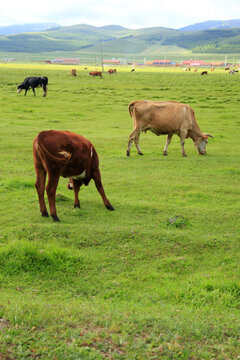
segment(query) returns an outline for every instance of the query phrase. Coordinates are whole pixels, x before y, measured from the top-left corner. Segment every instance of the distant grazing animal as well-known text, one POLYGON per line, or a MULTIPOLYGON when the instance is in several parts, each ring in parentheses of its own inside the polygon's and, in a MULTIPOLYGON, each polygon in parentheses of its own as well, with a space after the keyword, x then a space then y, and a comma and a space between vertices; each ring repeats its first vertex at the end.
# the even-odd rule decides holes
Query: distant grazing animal
POLYGON ((102 77, 102 72, 100 71, 93 71, 89 72, 89 75, 93 76, 97 76, 102 77))
POLYGON ((131 69, 131 72, 134 72, 135 70, 136 69, 131 69))
POLYGON ((75 197, 74 202, 74 207, 80 207, 78 195, 81 185, 87 186, 92 178, 94 180, 96 187, 102 198, 104 204, 108 210, 115 210, 106 197, 102 183, 99 168, 99 161, 97 153, 91 142, 82 136, 68 131, 49 130, 40 132, 33 142, 33 155, 36 174, 36 181, 35 186, 38 194, 40 209, 42 216, 48 217, 44 196, 46 176, 48 174, 48 182, 46 187, 51 215, 54 221, 59 221, 56 211, 55 199, 56 195, 56 191, 60 176, 71 178, 75 197))
POLYGON ((238 73, 240 71, 238 70, 233 69, 234 73, 238 73))
POLYGON ((195 67, 194 72, 197 72, 198 69, 196 68, 195 67))
POLYGON ((206 71, 202 71, 200 75, 208 75, 208 72, 206 71))
POLYGON ((36 96, 35 92, 35 88, 40 87, 42 87, 44 92, 43 96, 44 98, 47 94, 47 90, 48 78, 46 77, 27 77, 22 83, 18 85, 17 92, 20 93, 23 89, 25 90, 25 94, 24 94, 26 97, 27 91, 31 88, 32 88, 34 95, 35 96, 36 96))
POLYGON ((132 101, 129 105, 129 113, 133 120, 134 129, 130 135, 126 155, 130 156, 131 143, 134 141, 139 155, 143 155, 139 146, 139 137, 141 132, 146 132, 149 130, 158 135, 168 135, 165 147, 162 155, 167 155, 167 150, 173 135, 176 134, 180 137, 182 155, 187 157, 184 148, 185 139, 190 137, 193 141, 196 148, 199 154, 204 155, 206 154, 206 145, 208 142, 208 137, 212 137, 211 135, 202 133, 197 123, 193 109, 189 105, 174 101, 154 101, 142 100, 138 101, 132 101))
POLYGON ((115 69, 109 69, 108 72, 110 74, 112 74, 116 73, 117 70, 115 69))
POLYGON ((235 71, 234 70, 230 70, 229 73, 230 74, 235 74, 235 71))
POLYGON ((71 69, 71 75, 75 77, 77 76, 76 69, 71 69))
POLYGON ((225 71, 227 71, 231 69, 229 67, 225 67, 225 71))
POLYGON ((213 67, 212 66, 211 71, 214 71, 216 69, 213 67))

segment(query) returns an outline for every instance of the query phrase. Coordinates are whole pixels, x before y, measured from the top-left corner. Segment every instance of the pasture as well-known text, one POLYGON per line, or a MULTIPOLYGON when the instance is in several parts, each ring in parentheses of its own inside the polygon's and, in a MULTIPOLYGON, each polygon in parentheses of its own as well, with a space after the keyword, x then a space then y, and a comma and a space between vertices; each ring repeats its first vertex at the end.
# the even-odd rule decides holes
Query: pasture
POLYGON ((88 76, 83 67, 77 67, 77 77, 71 77, 69 66, 1 64, 0 72, 0 254, 0 359, 88 360, 205 359, 239 359, 240 326, 239 241, 240 234, 239 141, 240 119, 239 74, 230 75, 220 68, 202 78, 199 72, 183 72, 179 69, 138 69, 130 74, 130 68, 118 68, 116 75, 104 74, 102 79, 88 76), (69 130, 83 135, 93 143, 99 155, 102 180, 106 195, 116 210, 112 212, 106 210, 93 182, 79 191, 81 209, 73 209, 73 192, 67 189, 67 179, 61 178, 57 191, 57 210, 61 223, 54 223, 51 218, 41 218, 36 190, 32 151, 32 140, 41 130, 69 130), (176 100, 189 104, 195 111, 197 121, 202 131, 213 135, 215 139, 209 139, 206 156, 198 156, 191 139, 186 140, 185 148, 188 158, 181 157, 179 137, 174 136, 166 157, 162 156, 166 136, 159 137, 149 132, 140 136, 140 146, 145 156, 138 156, 133 144, 130 158, 126 156, 127 141, 132 128, 132 121, 128 112, 128 104, 135 99, 176 100), (28 76, 47 76, 49 80, 48 93, 44 99, 42 89, 36 89, 36 98, 32 92, 17 94, 17 85, 28 76))

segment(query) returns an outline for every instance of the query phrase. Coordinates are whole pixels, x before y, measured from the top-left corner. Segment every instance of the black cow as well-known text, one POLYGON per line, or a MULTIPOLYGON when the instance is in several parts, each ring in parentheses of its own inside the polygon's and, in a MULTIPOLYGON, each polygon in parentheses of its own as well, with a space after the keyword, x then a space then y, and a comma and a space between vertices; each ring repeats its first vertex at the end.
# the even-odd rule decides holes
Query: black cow
POLYGON ((32 88, 34 95, 35 96, 36 96, 35 92, 35 88, 38 87, 42 87, 44 92, 43 97, 45 97, 47 93, 47 89, 48 79, 47 77, 27 77, 29 78, 25 78, 25 79, 22 83, 18 85, 17 92, 20 93, 24 88, 25 90, 25 97, 27 93, 27 91, 31 88, 32 88))

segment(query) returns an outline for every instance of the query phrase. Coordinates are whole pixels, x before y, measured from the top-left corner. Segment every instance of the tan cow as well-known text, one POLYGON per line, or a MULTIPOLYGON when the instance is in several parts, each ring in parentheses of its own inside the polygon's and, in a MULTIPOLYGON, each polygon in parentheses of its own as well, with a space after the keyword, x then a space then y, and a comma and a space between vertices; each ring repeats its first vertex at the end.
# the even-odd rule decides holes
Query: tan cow
POLYGON ((193 109, 188 105, 174 101, 154 101, 142 100, 138 101, 132 101, 129 105, 129 113, 133 120, 134 129, 130 135, 128 145, 126 156, 130 156, 131 143, 134 141, 139 155, 143 155, 139 146, 139 137, 141 131, 145 132, 149 130, 158 135, 167 135, 166 144, 164 148, 163 155, 167 155, 167 150, 173 135, 176 134, 180 137, 182 155, 187 157, 184 148, 185 139, 190 137, 193 141, 196 148, 199 154, 204 155, 206 154, 206 145, 208 142, 208 137, 214 137, 208 134, 202 133, 196 121, 193 109))
POLYGON ((71 69, 71 74, 74 78, 75 77, 77 76, 76 69, 71 69))

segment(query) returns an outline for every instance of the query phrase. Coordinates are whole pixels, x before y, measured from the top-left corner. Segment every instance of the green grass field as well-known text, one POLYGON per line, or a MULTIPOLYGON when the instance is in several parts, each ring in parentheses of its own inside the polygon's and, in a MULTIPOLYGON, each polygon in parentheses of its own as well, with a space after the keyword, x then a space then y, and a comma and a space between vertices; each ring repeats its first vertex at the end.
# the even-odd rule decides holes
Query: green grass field
POLYGON ((78 75, 75 79, 70 76, 70 67, 42 65, 0 65, 0 70, 0 276, 0 359, 87 360, 211 359, 234 360, 239 358, 240 326, 239 240, 240 228, 239 152, 240 108, 239 74, 230 75, 221 68, 202 78, 199 73, 183 72, 178 69, 151 69, 139 68, 132 74, 129 68, 119 68, 116 75, 104 75, 103 79, 89 77, 83 67, 77 67, 78 75), (32 156, 32 141, 40 131, 49 129, 70 130, 86 137, 94 144, 99 156, 102 179, 106 194, 116 211, 112 212, 106 210, 93 182, 80 190, 81 209, 73 209, 73 192, 67 190, 67 179, 61 179, 57 191, 57 210, 61 223, 54 223, 51 218, 41 218, 35 186, 35 175, 32 156), (125 156, 129 134, 132 130, 132 121, 128 113, 128 103, 135 99, 174 100, 184 102, 193 107, 200 129, 215 136, 209 142, 206 156, 198 155, 191 140, 186 140, 185 148, 188 158, 181 157, 179 137, 174 136, 167 157, 161 156, 166 139, 150 133, 140 135, 140 146, 145 156, 139 156, 133 146, 130 158, 125 156), (36 98, 30 90, 26 96, 16 93, 17 84, 32 75, 44 75, 49 77, 49 90, 46 98, 42 98, 42 89, 36 89, 36 98))

